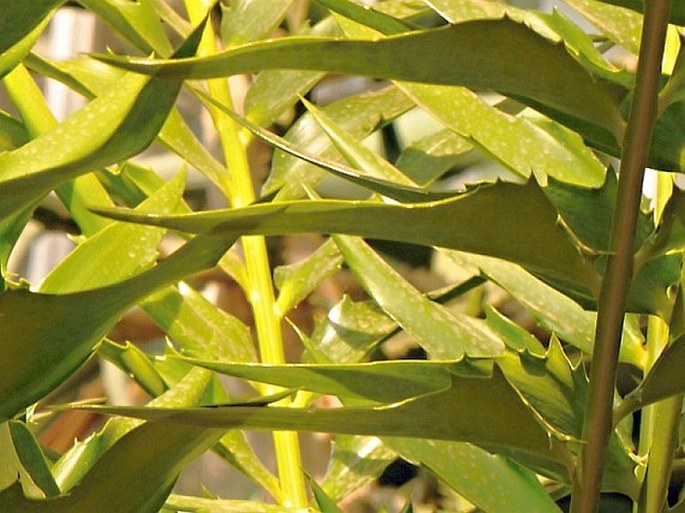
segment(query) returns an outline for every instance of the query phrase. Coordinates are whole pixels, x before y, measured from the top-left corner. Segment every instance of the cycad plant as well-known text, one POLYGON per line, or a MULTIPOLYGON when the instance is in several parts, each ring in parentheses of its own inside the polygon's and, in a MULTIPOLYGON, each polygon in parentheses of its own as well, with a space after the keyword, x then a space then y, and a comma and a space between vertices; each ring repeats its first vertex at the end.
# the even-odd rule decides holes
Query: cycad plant
POLYGON ((558 11, 544 13, 491 0, 385 0, 366 7, 351 0, 229 0, 187 0, 180 6, 160 0, 78 0, 122 39, 125 54, 99 53, 57 62, 31 51, 63 0, 3 0, 0 36, 0 69, 13 112, 0 115, 0 268, 3 272, 0 299, 0 510, 4 512, 339 511, 339 501, 375 479, 395 456, 419 464, 441 481, 444 493, 469 500, 475 512, 554 512, 570 501, 571 512, 596 512, 609 492, 621 494, 638 513, 685 512, 676 495, 684 461, 679 424, 685 387, 685 308, 680 287, 685 230, 685 195, 673 186, 673 173, 685 171, 685 59, 679 41, 685 3, 665 0, 566 0, 566 4, 593 24, 588 33, 558 11), (77 232, 75 249, 39 284, 30 284, 8 264, 18 241, 51 193, 57 194, 77 232), (95 355, 122 368, 152 399, 140 408, 63 402, 55 393, 95 355), (271 498, 260 503, 223 496, 221 489, 193 497, 171 493, 181 470, 205 451, 213 451, 252 480, 271 498), (375 239, 429 248, 446 286, 433 290, 417 285, 378 249, 375 239), (108 415, 101 429, 58 455, 41 444, 41 432, 76 409, 108 415), (206 300, 191 279, 208 270, 237 282, 251 306, 251 326, 206 300), (163 330, 168 343, 158 354, 107 337, 120 318, 136 305, 163 330), (329 278, 349 272, 366 296, 320 303, 314 330, 298 325, 293 312, 329 278), (327 474, 317 481, 302 467, 299 431, 335 434, 327 474), (87 99, 86 105, 62 122, 55 120, 35 80, 40 76, 59 81, 87 99), (264 237, 317 233, 319 246, 295 264, 276 266, 264 237), (309 93, 332 75, 369 76, 374 86, 326 105, 316 104, 309 93), (372 134, 388 134, 420 111, 433 129, 380 155, 363 142, 372 134), (200 173, 225 200, 226 209, 194 212, 184 197, 186 167, 200 173), (212 154, 188 126, 197 124, 176 106, 181 92, 208 111, 220 151, 212 154), (186 163, 170 179, 131 160, 155 141, 186 163), (265 469, 244 434, 251 430, 273 431, 276 473, 265 469), (493 290, 504 291, 532 321, 518 325, 488 301, 493 290), (256 179, 249 151, 258 143, 274 149, 265 183, 256 179), (289 321, 301 339, 302 361, 286 363, 283 330, 289 321), (398 338, 428 358, 380 358, 398 338), (636 69, 623 69, 605 57, 615 46, 638 56, 636 69), (254 393, 239 397, 225 390, 221 374, 244 380, 254 393), (645 167, 658 170, 652 203, 641 195, 645 167), (234 103, 234 75, 250 77, 245 99, 234 103), (493 181, 473 169, 473 154, 501 176, 493 181), (630 372, 630 388, 616 391, 618 365, 630 372), (339 199, 344 184, 353 184, 357 199, 339 199), (180 245, 170 253, 159 249, 173 235, 180 245), (327 408, 318 398, 333 395, 341 405, 327 408))

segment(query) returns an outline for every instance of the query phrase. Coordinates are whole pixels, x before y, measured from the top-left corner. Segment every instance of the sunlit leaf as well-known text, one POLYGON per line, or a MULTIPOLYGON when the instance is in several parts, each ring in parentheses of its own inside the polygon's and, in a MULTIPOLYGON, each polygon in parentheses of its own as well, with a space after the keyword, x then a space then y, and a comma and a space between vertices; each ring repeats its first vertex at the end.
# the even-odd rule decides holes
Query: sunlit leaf
POLYGON ((153 7, 151 0, 139 0, 135 2, 116 0, 79 0, 81 4, 89 10, 95 13, 116 31, 120 33, 145 53, 155 51, 160 55, 167 56, 172 53, 172 48, 164 31, 163 26, 153 7))
POLYGON ((279 25, 294 0, 238 0, 227 5, 220 4, 222 9, 221 26, 221 36, 226 47, 232 47, 255 41, 270 35, 279 25))
POLYGON ((453 312, 438 303, 433 302, 417 290, 378 256, 363 240, 353 237, 334 235, 334 239, 344 257, 345 261, 377 304, 423 347, 429 354, 436 358, 459 358, 466 354, 470 356, 496 356, 503 353, 504 345, 497 335, 482 321, 457 312, 453 312))
POLYGON ((364 302, 355 302, 345 295, 342 300, 330 309, 325 320, 316 326, 315 330, 311 337, 313 342, 331 361, 339 363, 361 361, 372 349, 374 344, 392 332, 397 326, 395 322, 381 311, 376 304, 370 301, 364 302))
POLYGON ((618 106, 623 92, 621 88, 590 76, 562 47, 556 46, 517 22, 505 18, 500 20, 479 20, 441 28, 389 37, 376 41, 339 41, 314 38, 289 38, 248 45, 204 58, 193 58, 178 62, 161 62, 104 56, 98 58, 131 70, 173 78, 211 78, 272 68, 305 69, 372 76, 380 78, 487 89, 529 98, 606 129, 618 137, 623 123, 618 106), (488 59, 478 58, 484 44, 491 50, 488 59), (529 58, 530 51, 538 56, 534 61, 529 58), (446 61, 452 62, 448 69, 441 65, 446 61))
MULTIPOLYGON (((459 252, 447 251, 449 258, 461 267, 474 268, 510 293, 536 320, 540 325, 557 336, 587 353, 591 353, 594 340, 596 313, 584 310, 579 304, 545 284, 517 265, 497 259, 459 252)), ((620 357, 622 361, 631 363, 639 368, 644 365, 645 352, 643 347, 644 339, 638 326, 630 322, 625 322, 620 357)))
POLYGON ((491 454, 481 448, 467 443, 399 438, 384 438, 391 447, 413 461, 419 462, 430 470, 442 481, 476 506, 485 511, 500 512, 559 512, 559 509, 533 473, 517 464, 501 456, 491 454))
POLYGON ((568 4, 587 18, 610 39, 636 55, 638 54, 641 36, 642 16, 632 10, 596 0, 566 0, 568 4))
POLYGON ((333 240, 328 240, 304 260, 290 265, 277 267, 274 272, 274 281, 279 291, 277 302, 278 311, 284 314, 296 306, 302 301, 324 280, 340 269, 342 265, 342 257, 333 240))
MULTIPOLYGON (((32 54, 28 62, 29 66, 41 74, 58 80, 88 98, 92 98, 104 94, 122 75, 122 71, 108 66, 100 62, 86 57, 80 57, 71 61, 51 62, 32 54)), ((170 110, 167 118, 158 134, 159 141, 201 172, 221 188, 227 187, 227 173, 223 165, 219 163, 199 141, 188 125, 176 107, 170 110)))
POLYGON ((403 83, 399 87, 421 107, 443 124, 460 136, 473 143, 487 154, 491 155, 511 170, 524 177, 534 174, 539 177, 550 176, 569 182, 595 186, 602 183, 605 169, 577 135, 557 125, 555 132, 549 131, 523 116, 512 116, 489 105, 475 93, 465 88, 403 83))
POLYGON ((394 461, 397 456, 395 452, 389 448, 378 437, 339 435, 333 440, 330 462, 325 478, 321 485, 327 494, 334 499, 339 500, 344 498, 376 479, 390 463, 394 461))
MULTIPOLYGON (((388 87, 377 91, 365 93, 340 100, 322 109, 329 117, 351 136, 362 139, 383 125, 411 108, 414 104, 395 87, 388 87)), ((315 186, 327 175, 324 171, 295 157, 277 151, 273 158, 272 171, 264 187, 264 192, 268 193, 281 189, 277 197, 280 201, 306 196, 302 185, 315 186)), ((305 113, 293 126, 286 135, 285 139, 300 148, 307 148, 307 152, 318 157, 337 160, 340 156, 330 139, 311 115, 305 113)))
POLYGON ((96 168, 108 165, 138 153, 148 145, 157 133, 176 97, 180 84, 176 82, 151 80, 128 74, 107 94, 97 98, 71 116, 52 131, 40 136, 16 150, 0 155, 0 192, 4 198, 0 206, 0 216, 6 216, 18 210, 29 201, 41 197, 62 182, 96 168), (74 134, 90 134, 86 138, 74 137, 74 134))
MULTIPOLYGON (((135 275, 152 266, 159 255, 158 246, 166 230, 135 227, 129 224, 115 223, 100 231, 81 244, 74 250, 44 279, 39 290, 44 293, 70 293, 110 285, 135 275)), ((170 213, 175 211, 181 199, 185 184, 185 172, 181 172, 138 207, 141 212, 165 211, 170 213)))

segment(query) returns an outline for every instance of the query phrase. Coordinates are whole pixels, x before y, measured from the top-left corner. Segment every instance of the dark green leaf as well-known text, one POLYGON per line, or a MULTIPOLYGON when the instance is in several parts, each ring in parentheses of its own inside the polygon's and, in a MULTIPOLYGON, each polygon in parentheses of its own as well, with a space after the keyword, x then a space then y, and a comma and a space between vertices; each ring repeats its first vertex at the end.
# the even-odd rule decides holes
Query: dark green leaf
POLYGON ((388 15, 376 10, 369 6, 364 6, 349 0, 316 0, 319 4, 323 5, 331 10, 378 31, 386 35, 399 34, 409 31, 410 27, 401 21, 388 15))
POLYGON ((501 182, 481 186, 448 200, 408 205, 388 205, 372 202, 321 200, 259 205, 247 208, 171 217, 143 216, 128 212, 108 210, 100 212, 114 218, 170 227, 184 231, 231 235, 260 234, 269 235, 304 232, 344 233, 366 237, 395 240, 455 249, 495 256, 519 263, 535 273, 585 292, 596 290, 599 278, 592 267, 558 224, 558 213, 536 183, 530 180, 525 186, 501 182), (451 226, 459 226, 459 230, 446 229, 447 219, 451 226))
POLYGON ((50 500, 27 499, 17 485, 0 492, 0 509, 7 513, 73 513, 77 511, 131 513, 158 513, 182 468, 211 446, 223 433, 224 429, 208 429, 197 427, 156 423, 145 423, 127 434, 100 458, 91 470, 69 494, 50 500))
POLYGON ((3 2, 3 15, 0 21, 0 55, 5 54, 13 47, 39 26, 44 25, 44 22, 58 6, 65 2, 62 0, 33 0, 28 4, 22 0, 7 0, 3 2))
MULTIPOLYGON (((425 395, 408 398, 398 403, 373 407, 352 407, 324 409, 282 407, 234 406, 184 409, 81 406, 77 408, 138 417, 158 421, 215 427, 240 427, 244 429, 281 429, 384 436, 416 437, 443 440, 467 441, 492 447, 508 447, 526 452, 550 462, 561 462, 568 456, 563 445, 542 426, 535 415, 494 366, 490 378, 482 374, 488 362, 458 364, 446 362, 389 362, 382 364, 359 364, 349 367, 351 379, 345 379, 345 386, 357 387, 358 392, 374 396, 391 394, 397 396, 397 380, 410 378, 406 372, 392 372, 390 376, 360 380, 368 391, 359 390, 360 378, 366 374, 364 368, 372 372, 397 365, 396 370, 406 371, 413 365, 416 372, 425 376, 417 381, 420 387, 426 375, 421 369, 431 369, 435 379, 446 383, 447 388, 425 395), (452 416, 444 412, 460 412, 452 416)), ((334 366, 323 366, 316 379, 331 391, 343 388, 339 381, 346 373, 336 372, 334 366), (326 377, 323 368, 331 369, 331 374, 322 382, 318 377, 326 377)), ((289 379, 290 374, 275 366, 274 370, 289 379)), ((308 373, 308 379, 315 375, 308 373)))
POLYGON ((132 279, 106 287, 63 295, 35 294, 23 289, 9 289, 0 294, 0 310, 4 314, 0 319, 0 338, 6 341, 0 363, 0 373, 3 377, 0 387, 0 396, 6 398, 0 407, 0 419, 7 419, 42 397, 65 379, 89 356, 94 345, 105 336, 127 309, 154 291, 182 279, 187 275, 214 266, 233 242, 212 237, 198 237, 158 265, 132 279))
POLYGON ((330 497, 322 487, 312 478, 310 478, 309 483, 316 502, 322 513, 344 513, 337 505, 334 499, 330 497))
MULTIPOLYGON (((41 491, 48 498, 56 497, 60 494, 60 490, 51 472, 44 453, 34 435, 23 422, 9 421, 9 429, 16 454, 21 465, 20 473, 21 479, 28 479, 38 487, 41 491)), ((2 455, 7 458, 10 455, 2 455)))

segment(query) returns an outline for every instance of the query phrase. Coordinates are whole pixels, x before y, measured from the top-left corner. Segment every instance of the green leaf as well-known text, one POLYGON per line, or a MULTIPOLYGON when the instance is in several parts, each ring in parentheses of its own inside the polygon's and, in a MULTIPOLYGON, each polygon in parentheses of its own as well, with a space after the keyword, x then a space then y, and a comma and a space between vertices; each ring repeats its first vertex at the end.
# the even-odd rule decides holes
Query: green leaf
MULTIPOLYGON (((58 496, 61 492, 51 472, 44 453, 34 435, 23 422, 13 421, 9 421, 8 426, 14 447, 14 451, 20 465, 18 469, 19 476, 25 490, 33 484, 48 498, 58 496)), ((3 457, 9 457, 7 453, 3 453, 3 457)))
MULTIPOLYGON (((596 319, 596 313, 584 310, 579 304, 539 280, 517 265, 501 260, 459 252, 447 251, 447 256, 461 268, 474 268, 511 294, 535 319, 543 327, 567 342, 587 353, 592 353, 596 319)), ((621 361, 632 364, 639 368, 643 367, 645 359, 644 338, 638 326, 630 322, 625 322, 620 357, 621 361)))
MULTIPOLYGON (((121 71, 89 58, 81 57, 71 61, 51 62, 32 54, 27 63, 30 67, 42 75, 47 76, 59 81, 88 98, 92 98, 104 94, 122 75, 121 71)), ((169 148, 215 183, 221 189, 226 189, 227 173, 224 166, 218 162, 200 142, 189 127, 177 108, 171 108, 167 118, 158 134, 158 140, 165 146, 169 148)))
POLYGON ((0 510, 9 513, 72 513, 76 511, 115 511, 119 513, 157 513, 163 504, 181 469, 211 446, 223 433, 223 429, 208 429, 197 427, 156 423, 145 423, 124 436, 98 460, 91 470, 69 494, 50 500, 29 499, 24 496, 20 487, 16 485, 0 493, 0 510))
MULTIPOLYGON (((395 87, 387 87, 378 91, 368 92, 338 101, 322 109, 331 120, 352 137, 362 139, 384 124, 410 109, 414 104, 395 87)), ((277 199, 281 201, 306 196, 304 186, 314 187, 327 175, 324 171, 295 157, 277 151, 274 155, 271 173, 264 187, 264 193, 268 194, 280 189, 277 199)), ((305 114, 299 118, 286 135, 285 139, 299 148, 307 148, 307 153, 321 158, 338 160, 340 156, 329 137, 324 132, 311 114, 305 114)))
POLYGON ((327 356, 330 361, 339 363, 360 361, 369 354, 376 343, 395 330, 397 324, 380 310, 376 304, 370 301, 364 302, 353 302, 348 296, 344 296, 342 300, 330 309, 324 322, 318 324, 311 338, 313 343, 327 356))
POLYGON ((685 192, 675 188, 665 207, 661 216, 659 224, 655 230, 644 243, 636 256, 638 262, 643 262, 666 254, 680 252, 685 245, 685 192))
POLYGON ((560 511, 545 489, 539 482, 534 473, 504 457, 492 454, 476 446, 467 443, 399 438, 384 438, 390 446, 405 457, 426 467, 443 482, 481 510, 495 512, 527 513, 532 511, 553 513, 560 511))
POLYGON ((255 351, 249 327, 235 317, 223 311, 185 283, 181 283, 178 287, 167 288, 154 294, 141 303, 142 307, 175 343, 179 345, 185 353, 194 356, 212 357, 240 362, 256 361, 255 351))
POLYGON ((504 345, 497 335, 481 321, 460 313, 454 312, 439 304, 432 301, 418 291, 378 256, 363 240, 353 237, 333 236, 348 265, 369 294, 387 314, 391 317, 431 355, 436 358, 460 358, 465 354, 471 356, 496 356, 503 353, 504 345))
MULTIPOLYGON (((579 187, 554 180, 550 180, 545 192, 557 209, 568 227, 578 238, 581 242, 593 252, 605 254, 609 253, 609 241, 618 185, 618 180, 614 171, 610 169, 606 174, 605 182, 599 188, 591 188, 579 187)), ((654 229, 652 215, 641 211, 638 216, 635 240, 636 251, 654 229)))
POLYGON ((371 7, 347 0, 315 0, 320 4, 337 13, 347 17, 359 23, 374 29, 385 35, 400 34, 408 31, 410 27, 401 21, 380 11, 376 11, 371 7))
POLYGON ((334 242, 329 239, 302 261, 286 266, 277 267, 274 272, 274 282, 279 291, 276 308, 283 316, 302 301, 324 280, 336 272, 342 267, 343 259, 334 242))
POLYGON ((580 439, 581 435, 587 387, 587 377, 584 370, 580 366, 573 367, 564 352, 559 341, 553 337, 546 354, 541 356, 526 352, 518 353, 510 351, 496 360, 496 364, 501 368, 505 376, 530 404, 553 428, 564 435, 580 439))
MULTIPOLYGON (((426 390, 425 380, 429 375, 436 385, 440 382, 448 387, 437 391, 388 405, 323 409, 309 408, 242 406, 223 406, 183 409, 82 406, 78 408, 167 422, 215 427, 239 427, 243 429, 277 429, 369 435, 411 437, 470 442, 491 447, 508 447, 529 453, 550 462, 561 462, 568 456, 563 447, 539 422, 536 415, 525 405, 497 368, 487 377, 488 362, 404 362, 400 361, 348 366, 310 366, 281 366, 270 369, 284 379, 291 379, 293 367, 306 371, 307 378, 323 385, 320 391, 349 393, 347 386, 355 394, 375 399, 398 396, 398 380, 411 383, 416 376, 419 390, 426 390), (445 415, 445 411, 460 412, 459 415, 445 415)), ((297 385, 311 385, 304 380, 297 385)))
POLYGON ((178 82, 149 79, 127 74, 106 94, 97 98, 68 118, 54 129, 36 138, 16 150, 0 155, 0 193, 4 198, 0 206, 0 217, 4 217, 18 210, 32 200, 40 198, 62 182, 96 168, 105 166, 137 154, 148 146, 159 130, 176 98, 180 86, 178 82), (90 134, 86 137, 75 137, 75 134, 90 134))
POLYGON ((665 348, 638 387, 628 394, 624 399, 625 404, 620 408, 626 414, 662 399, 685 391, 685 379, 682 370, 685 359, 685 336, 680 335, 665 348))
POLYGON ((6 0, 3 4, 3 15, 0 24, 0 55, 5 54, 13 47, 18 44, 29 34, 35 29, 42 25, 44 29, 45 20, 49 19, 54 10, 65 1, 63 0, 36 0, 32 1, 28 4, 21 0, 6 0))
POLYGON ((313 478, 309 478, 309 483, 317 505, 322 513, 344 513, 337 505, 335 500, 329 496, 326 492, 313 478))
POLYGON ((50 21, 52 13, 49 13, 28 33, 19 41, 4 51, 0 52, 0 78, 5 76, 24 60, 36 43, 48 25, 50 21))
POLYGON ((525 186, 501 182, 490 185, 483 185, 447 200, 437 202, 403 205, 389 205, 372 202, 329 200, 288 202, 183 216, 145 216, 123 211, 103 210, 97 211, 113 218, 164 226, 185 231, 211 233, 215 235, 238 235, 255 234, 270 235, 303 232, 341 233, 455 249, 494 256, 518 263, 537 274, 586 293, 597 289, 598 275, 557 223, 558 213, 536 183, 530 180, 525 186), (445 230, 446 219, 460 230, 445 230))
POLYGON ((141 50, 146 53, 153 51, 163 56, 169 56, 172 52, 172 48, 165 33, 162 23, 156 13, 150 0, 140 0, 133 2, 122 0, 79 0, 80 3, 90 11, 96 13, 102 20, 141 50))
POLYGON ((221 24, 221 36, 226 47, 232 47, 252 42, 269 35, 278 27, 294 0, 237 0, 228 5, 220 4, 222 9, 221 24))
POLYGON ((483 306, 486 316, 487 326, 495 332, 503 340, 507 347, 515 351, 520 352, 529 351, 531 354, 540 355, 545 355, 545 349, 536 337, 499 312, 495 307, 488 303, 483 306))
POLYGON ((121 344, 108 340, 103 340, 98 349, 98 354, 114 364, 128 375, 132 377, 141 387, 148 394, 153 397, 163 394, 166 391, 167 387, 164 381, 143 351, 135 345, 128 342, 121 344))
POLYGON ((214 266, 233 242, 212 237, 198 237, 156 266, 132 279, 101 288, 62 295, 39 294, 23 289, 9 289, 0 294, 0 310, 4 314, 0 319, 0 338, 6 340, 0 365, 0 373, 3 377, 0 387, 0 396, 5 398, 0 408, 0 420, 8 419, 49 392, 75 370, 89 355, 94 345, 105 336, 127 309, 151 293, 188 275, 214 266))
MULTIPOLYGON (((267 126, 275 122, 303 96, 326 75, 321 72, 285 70, 266 70, 259 73, 247 91, 244 103, 245 115, 250 121, 260 126, 267 126)), ((332 17, 327 17, 311 28, 305 27, 301 35, 326 36, 334 37, 340 35, 340 30, 332 17)))
POLYGON ((165 503, 165 507, 172 511, 178 512, 219 513, 304 513, 309 510, 303 510, 300 508, 290 508, 280 505, 267 504, 256 501, 211 499, 191 496, 186 496, 171 494, 165 503))
MULTIPOLYGON (((100 431, 91 435, 82 442, 77 442, 66 452, 60 457, 53 467, 53 473, 63 492, 67 492, 77 486, 97 463, 107 451, 114 447, 118 440, 143 423, 136 419, 120 417, 109 419, 100 431)), ((167 391, 163 383, 165 392, 152 400, 150 404, 161 406, 174 407, 193 406, 199 404, 205 395, 213 374, 205 369, 195 368, 189 372, 186 367, 183 377, 167 391)))
POLYGON ((491 106, 472 91, 459 87, 434 86, 410 83, 400 83, 400 88, 422 108, 445 126, 493 157, 520 176, 528 177, 533 174, 542 179, 546 176, 556 177, 560 180, 587 185, 598 185, 602 183, 605 172, 604 167, 589 149, 585 147, 579 135, 532 114, 513 116, 491 106))
POLYGON ((473 19, 498 19, 505 15, 516 21, 524 24, 540 35, 554 42, 562 43, 570 54, 584 67, 593 73, 605 78, 612 82, 620 83, 628 88, 632 87, 634 80, 634 75, 611 65, 601 55, 586 32, 572 22, 558 10, 553 10, 550 14, 532 10, 525 10, 509 5, 491 2, 487 0, 432 0, 431 5, 438 10, 443 17, 452 23, 458 23, 473 19))
POLYGON ((26 143, 29 139, 29 137, 24 124, 12 117, 4 111, 0 111, 0 151, 7 151, 12 150, 26 143))
POLYGON ((339 151, 349 163, 364 174, 400 185, 415 186, 413 182, 394 166, 365 146, 359 141, 349 135, 321 110, 303 98, 304 105, 331 140, 339 151))
POLYGON ((343 499, 370 483, 382 474, 383 470, 397 458, 396 452, 392 450, 377 437, 361 436, 337 435, 332 443, 332 451, 326 475, 322 484, 323 490, 331 497, 336 500, 343 499))
MULTIPOLYGON (((44 293, 70 293, 110 285, 136 275, 153 265, 159 255, 158 248, 166 230, 121 223, 113 223, 95 234, 77 247, 44 279, 39 290, 44 293)), ((139 206, 137 211, 144 212, 164 211, 168 213, 176 212, 184 190, 186 173, 181 171, 177 176, 162 187, 139 206)))
POLYGON ((412 143, 403 150, 395 164, 398 169, 416 183, 422 186, 429 184, 440 177, 446 172, 461 162, 463 157, 473 149, 472 145, 465 139, 450 130, 444 129, 412 143))
MULTIPOLYGON (((602 0, 606 3, 627 8, 639 13, 643 13, 644 5, 640 0, 602 0)), ((671 23, 679 25, 685 25, 685 5, 676 1, 671 8, 671 23)))
POLYGON ((642 23, 642 16, 634 11, 596 0, 566 0, 568 4, 585 17, 604 34, 614 42, 636 55, 639 53, 642 23))
MULTIPOLYGON (((196 91, 202 100, 218 108, 242 125, 259 138, 283 151, 308 163, 313 164, 336 176, 398 201, 411 202, 427 201, 449 197, 452 193, 440 192, 428 192, 411 185, 409 180, 391 165, 381 159, 337 128, 332 126, 332 121, 328 120, 328 130, 334 130, 336 134, 334 138, 336 144, 346 156, 346 158, 355 158, 355 163, 362 162, 356 166, 365 170, 360 172, 352 168, 313 156, 295 147, 287 141, 252 123, 200 91, 196 91), (387 179, 389 175, 394 178, 402 177, 401 181, 391 181, 387 179)), ((318 118, 317 122, 323 122, 323 118, 318 118)))
POLYGON ((260 364, 245 364, 188 358, 183 359, 189 362, 228 375, 254 381, 265 382, 287 388, 302 388, 318 393, 336 395, 342 400, 370 403, 391 403, 398 402, 411 398, 441 392, 450 387, 450 372, 459 372, 463 367, 467 376, 483 376, 483 371, 478 368, 471 369, 463 363, 430 361, 429 363, 414 361, 375 362, 364 364, 293 364, 276 366, 260 364))
POLYGON ((272 68, 314 70, 373 76, 377 78, 462 86, 490 90, 531 99, 608 130, 618 139, 622 132, 623 121, 619 109, 619 102, 624 92, 621 88, 592 76, 569 55, 563 47, 557 46, 517 22, 505 18, 500 20, 480 20, 371 41, 358 40, 340 41, 321 38, 305 38, 295 37, 247 45, 205 58, 193 58, 177 62, 164 62, 108 56, 97 56, 103 60, 131 70, 172 78, 211 78, 272 68), (482 49, 486 44, 490 51, 487 59, 481 59, 482 49), (447 69, 443 65, 445 61, 452 63, 447 69), (535 52, 535 60, 529 57, 535 52))

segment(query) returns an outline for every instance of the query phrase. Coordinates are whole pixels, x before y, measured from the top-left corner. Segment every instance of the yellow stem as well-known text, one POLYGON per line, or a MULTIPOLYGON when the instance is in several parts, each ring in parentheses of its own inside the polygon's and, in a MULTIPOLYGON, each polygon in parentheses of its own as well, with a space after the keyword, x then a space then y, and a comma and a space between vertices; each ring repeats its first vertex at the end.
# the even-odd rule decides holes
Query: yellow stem
MULTIPOLYGON (((276 313, 273 286, 269 261, 264 237, 250 236, 241 239, 247 270, 249 288, 248 293, 253 310, 260 353, 263 362, 275 364, 285 363, 280 317, 276 313)), ((247 139, 242 137, 240 128, 227 116, 215 109, 211 111, 218 133, 230 175, 225 192, 234 207, 244 206, 254 201, 255 196, 246 149, 247 139)), ((308 503, 297 432, 273 432, 278 471, 282 491, 281 504, 287 507, 306 508, 308 503)), ((209 92, 212 97, 230 108, 233 104, 227 79, 216 79, 208 81, 209 92)), ((186 0, 186 8, 192 23, 197 25, 213 3, 206 0, 186 0)), ((198 55, 210 55, 217 52, 213 28, 208 23, 198 51, 198 55)), ((267 393, 277 392, 278 387, 268 386, 263 390, 267 393)), ((291 400, 282 400, 279 405, 289 405, 291 400)))

